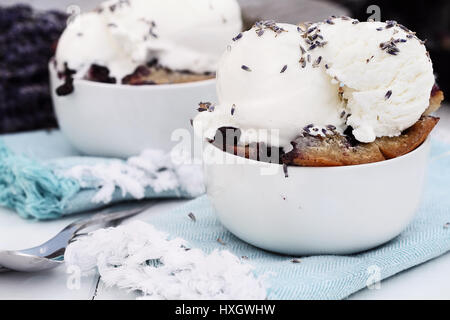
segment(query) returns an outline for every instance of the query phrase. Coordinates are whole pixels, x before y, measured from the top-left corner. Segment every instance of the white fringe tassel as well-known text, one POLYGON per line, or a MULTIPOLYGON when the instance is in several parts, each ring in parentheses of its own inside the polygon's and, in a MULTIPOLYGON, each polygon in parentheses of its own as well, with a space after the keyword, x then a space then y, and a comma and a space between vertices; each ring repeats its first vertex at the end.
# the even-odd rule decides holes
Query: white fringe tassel
POLYGON ((68 246, 65 256, 66 263, 70 266, 77 266, 85 273, 96 270, 100 273, 102 281, 108 286, 115 286, 122 289, 139 292, 144 299, 164 299, 173 300, 182 299, 191 300, 195 299, 260 300, 266 298, 266 288, 264 284, 264 277, 255 277, 252 266, 242 262, 239 258, 227 251, 215 250, 209 255, 198 249, 191 249, 183 239, 178 238, 169 240, 168 235, 157 230, 152 225, 139 221, 135 221, 120 227, 98 230, 68 246))

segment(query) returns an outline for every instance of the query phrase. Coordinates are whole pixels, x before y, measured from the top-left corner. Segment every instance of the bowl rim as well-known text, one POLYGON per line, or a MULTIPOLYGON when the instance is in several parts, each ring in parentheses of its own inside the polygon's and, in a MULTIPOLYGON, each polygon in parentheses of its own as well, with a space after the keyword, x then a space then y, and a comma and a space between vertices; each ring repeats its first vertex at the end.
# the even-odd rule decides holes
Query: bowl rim
MULTIPOLYGON (((168 84, 150 85, 133 85, 117 83, 113 84, 92 81, 84 79, 74 79, 74 83, 77 85, 81 85, 94 87, 106 89, 131 90, 141 91, 146 90, 150 90, 155 91, 160 89, 163 90, 167 90, 180 88, 193 88, 205 86, 216 83, 216 77, 210 79, 191 82, 181 83, 168 84)), ((49 63, 48 66, 50 73, 56 76, 57 71, 54 65, 54 58, 52 58, 49 63)))
MULTIPOLYGON (((404 155, 391 159, 371 163, 363 164, 342 166, 320 167, 313 167, 311 166, 307 167, 288 165, 289 170, 325 170, 329 171, 342 170, 351 170, 356 168, 361 169, 375 167, 386 166, 401 161, 406 160, 414 156, 421 151, 429 146, 431 142, 430 136, 429 135, 425 141, 422 144, 412 151, 404 155)), ((276 166, 282 169, 283 165, 281 164, 263 162, 252 159, 244 158, 238 156, 227 152, 222 150, 211 143, 207 141, 207 144, 211 146, 221 153, 234 158, 245 159, 246 163, 244 164, 259 165, 263 165, 276 166)), ((215 164, 206 162, 205 165, 208 166, 215 164)), ((236 164, 243 164, 242 162, 236 164)), ((206 151, 206 147, 204 153, 204 155, 206 151)))

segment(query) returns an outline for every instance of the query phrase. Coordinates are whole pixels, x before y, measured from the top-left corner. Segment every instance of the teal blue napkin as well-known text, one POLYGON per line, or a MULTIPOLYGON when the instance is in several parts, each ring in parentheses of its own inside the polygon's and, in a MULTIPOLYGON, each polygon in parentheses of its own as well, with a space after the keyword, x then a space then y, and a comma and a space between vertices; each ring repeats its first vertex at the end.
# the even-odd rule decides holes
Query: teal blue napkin
POLYGON ((374 280, 388 278, 400 272, 444 254, 450 250, 450 146, 433 140, 432 154, 430 162, 427 185, 421 207, 414 222, 399 236, 391 242, 370 251, 354 255, 340 256, 316 256, 299 258, 300 263, 292 263, 293 257, 282 256, 263 251, 241 241, 226 230, 220 223, 207 197, 203 196, 172 212, 152 216, 148 222, 175 237, 181 237, 188 241, 192 247, 200 248, 207 252, 217 249, 227 249, 239 257, 243 256, 248 257, 248 262, 254 266, 256 275, 273 274, 267 278, 269 286, 268 299, 343 299, 365 287, 374 280), (195 223, 187 215, 191 212, 196 216, 195 223), (226 246, 217 241, 219 237, 226 246))
POLYGON ((194 198, 204 193, 204 188, 200 168, 193 166, 178 166, 172 163, 169 156, 157 151, 146 151, 143 156, 126 159, 117 159, 86 157, 79 154, 68 142, 59 131, 39 131, 34 132, 3 136, 0 140, 0 205, 16 210, 21 217, 42 220, 54 219, 71 214, 88 211, 121 201, 147 198, 194 198))

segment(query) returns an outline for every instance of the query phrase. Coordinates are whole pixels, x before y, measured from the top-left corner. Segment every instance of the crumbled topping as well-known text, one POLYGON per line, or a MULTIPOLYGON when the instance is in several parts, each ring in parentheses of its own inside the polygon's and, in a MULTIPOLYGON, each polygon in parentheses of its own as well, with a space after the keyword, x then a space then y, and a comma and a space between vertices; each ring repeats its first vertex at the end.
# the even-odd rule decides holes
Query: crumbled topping
POLYGON ((386 20, 386 27, 384 28, 389 29, 397 25, 397 22, 392 20, 388 20, 387 22, 386 20))
POLYGON ((275 21, 271 20, 266 20, 268 21, 260 21, 255 23, 254 27, 256 32, 258 36, 262 36, 264 34, 264 30, 270 30, 274 32, 276 37, 280 34, 288 31, 280 27, 279 27, 275 21))
POLYGON ((209 112, 213 112, 215 109, 215 105, 214 105, 210 102, 200 102, 199 104, 199 108, 197 110, 200 112, 204 112, 208 111, 209 112))
POLYGON ((400 42, 396 40, 393 38, 392 37, 389 41, 380 43, 379 48, 380 46, 381 50, 386 51, 388 54, 396 56, 400 51, 396 44, 400 42))

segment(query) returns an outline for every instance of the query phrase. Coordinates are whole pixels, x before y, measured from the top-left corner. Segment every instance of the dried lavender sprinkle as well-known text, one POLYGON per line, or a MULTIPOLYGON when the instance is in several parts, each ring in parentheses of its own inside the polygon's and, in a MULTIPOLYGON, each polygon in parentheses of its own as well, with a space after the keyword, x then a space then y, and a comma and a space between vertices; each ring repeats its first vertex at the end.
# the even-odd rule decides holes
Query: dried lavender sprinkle
POLYGON ((231 40, 236 41, 242 38, 243 36, 242 32, 241 34, 240 32, 239 34, 231 40))
POLYGON ((299 62, 300 62, 300 63, 303 69, 304 68, 306 67, 306 61, 304 57, 302 57, 299 62))
POLYGON ((410 30, 403 25, 402 24, 398 24, 398 27, 402 29, 404 31, 410 33, 408 32, 412 32, 410 30))
POLYGON ((306 51, 301 44, 300 47, 302 55, 303 55, 307 52, 306 51))
POLYGON ((390 90, 386 93, 385 98, 386 100, 390 99, 392 95, 392 90, 390 90))
POLYGON ((283 169, 285 176, 285 178, 288 178, 289 177, 288 172, 288 166, 287 164, 283 164, 283 169))
POLYGON ((194 222, 196 222, 197 221, 195 216, 192 212, 188 214, 188 217, 194 222))
POLYGON ((210 111, 210 109, 212 105, 212 103, 208 102, 201 102, 200 101, 198 110, 199 112, 210 111))
POLYGON ((388 54, 396 56, 397 55, 398 55, 399 50, 397 50, 399 49, 395 50, 391 48, 392 49, 388 49, 387 52, 388 54))
POLYGON ((314 44, 311 45, 308 49, 308 51, 314 50, 317 46, 318 45, 314 43, 314 44))
POLYGON ((313 26, 315 27, 312 27, 309 29, 307 31, 308 34, 311 33, 317 29, 317 26, 313 26))
POLYGON ((318 67, 320 64, 322 60, 322 56, 319 56, 315 61, 313 65, 313 67, 318 67))

